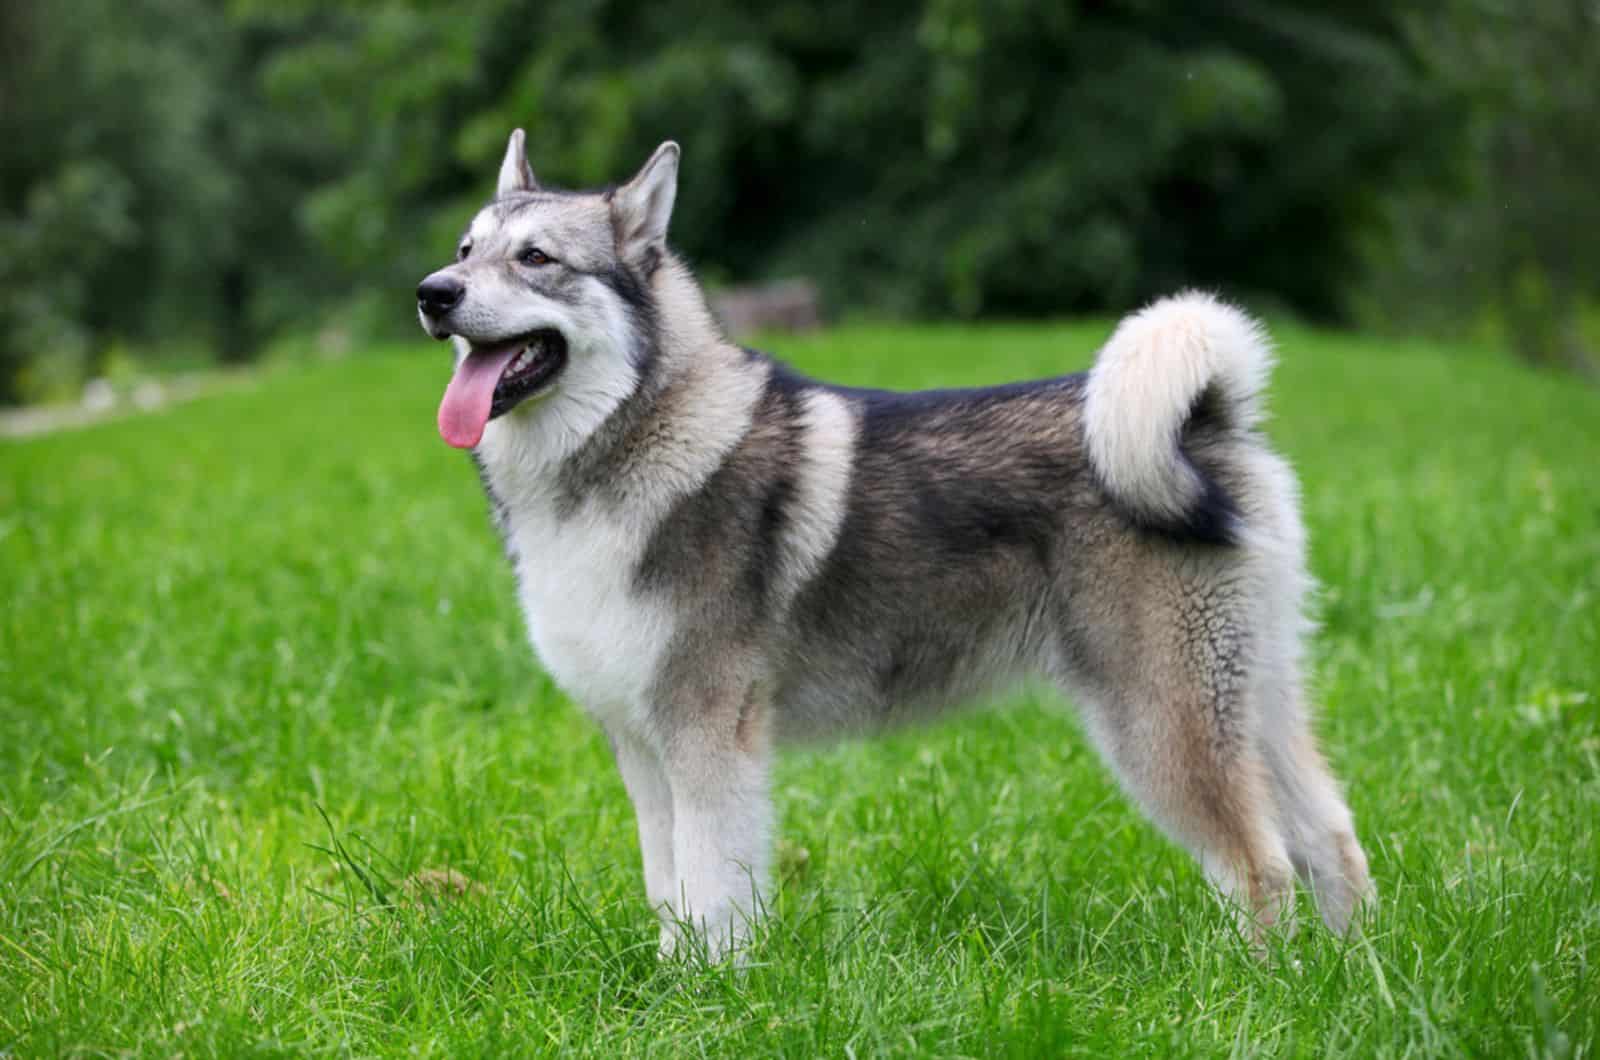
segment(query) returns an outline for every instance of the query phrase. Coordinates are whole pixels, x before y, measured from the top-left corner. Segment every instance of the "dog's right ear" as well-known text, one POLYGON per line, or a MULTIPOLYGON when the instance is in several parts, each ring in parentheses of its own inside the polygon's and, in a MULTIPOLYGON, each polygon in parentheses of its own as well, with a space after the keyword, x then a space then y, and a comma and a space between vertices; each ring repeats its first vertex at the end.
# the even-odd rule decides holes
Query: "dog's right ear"
POLYGON ((617 245, 624 259, 647 274, 652 271, 664 252, 666 235, 675 199, 680 151, 677 143, 668 141, 661 144, 635 177, 612 192, 609 196, 617 245))
POLYGON ((538 184, 527 160, 524 129, 516 128, 510 135, 505 155, 500 168, 496 196, 501 197, 513 192, 538 190, 538 184))

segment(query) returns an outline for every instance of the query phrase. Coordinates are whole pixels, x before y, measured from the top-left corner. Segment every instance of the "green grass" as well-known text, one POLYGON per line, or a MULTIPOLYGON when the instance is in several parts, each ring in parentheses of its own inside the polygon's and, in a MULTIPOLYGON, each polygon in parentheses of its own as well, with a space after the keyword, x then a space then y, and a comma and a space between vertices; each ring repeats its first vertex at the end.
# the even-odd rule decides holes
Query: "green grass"
MULTIPOLYGON (((1271 431, 1302 473, 1324 624, 1313 654, 1326 746, 1349 791, 1384 903, 1365 938, 1346 944, 1311 923, 1267 963, 1251 959, 1191 864, 1123 802, 1065 710, 1032 701, 868 743, 787 755, 778 778, 786 871, 775 918, 745 972, 658 964, 627 801, 600 732, 553 689, 526 648, 511 585, 470 466, 433 434, 445 354, 431 346, 291 371, 158 415, 0 448, 0 1054, 715 1054, 1196 1054, 1595 1056, 1600 1002, 1600 393, 1484 355, 1286 331, 1271 431), (417 902, 397 886, 410 873, 448 867, 482 885, 475 897, 417 902)), ((1049 373, 1086 364, 1103 326, 848 330, 784 345, 802 367, 865 385, 969 384, 1049 373)))

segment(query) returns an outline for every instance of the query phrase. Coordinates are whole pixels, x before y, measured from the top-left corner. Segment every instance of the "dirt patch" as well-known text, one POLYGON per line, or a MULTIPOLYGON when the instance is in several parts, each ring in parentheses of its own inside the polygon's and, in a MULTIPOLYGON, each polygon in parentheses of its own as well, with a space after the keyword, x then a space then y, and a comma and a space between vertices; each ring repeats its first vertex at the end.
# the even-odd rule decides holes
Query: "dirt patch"
POLYGON ((241 386, 246 381, 243 376, 207 374, 141 382, 125 392, 118 392, 102 379, 86 385, 82 400, 74 404, 52 404, 0 411, 0 438, 26 438, 156 412, 212 393, 241 386))
POLYGON ((401 888, 407 899, 414 903, 438 902, 480 897, 487 894, 487 888, 454 869, 421 869, 406 878, 401 884, 401 888))

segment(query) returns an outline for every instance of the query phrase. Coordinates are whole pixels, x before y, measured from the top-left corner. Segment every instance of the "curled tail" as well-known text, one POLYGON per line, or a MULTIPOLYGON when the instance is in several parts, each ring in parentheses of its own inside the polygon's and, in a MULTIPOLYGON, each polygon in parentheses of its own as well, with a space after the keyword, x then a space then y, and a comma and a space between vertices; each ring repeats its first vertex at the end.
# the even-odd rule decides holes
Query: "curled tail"
POLYGON ((1190 292, 1158 301, 1124 319, 1098 355, 1088 379, 1085 403, 1085 429, 1088 458, 1106 493, 1125 514, 1139 524, 1183 538, 1223 542, 1230 540, 1237 515, 1233 502, 1215 474, 1224 469, 1227 442, 1249 430, 1260 418, 1259 395, 1271 366, 1271 348, 1260 326, 1243 312, 1202 293, 1190 292))

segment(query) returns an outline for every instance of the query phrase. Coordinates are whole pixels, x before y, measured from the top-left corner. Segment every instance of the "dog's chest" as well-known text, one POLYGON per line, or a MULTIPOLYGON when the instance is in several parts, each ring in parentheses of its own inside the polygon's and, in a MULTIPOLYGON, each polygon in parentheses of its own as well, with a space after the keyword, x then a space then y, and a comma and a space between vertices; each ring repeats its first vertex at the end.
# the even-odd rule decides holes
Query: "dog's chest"
POLYGON ((635 718, 648 709, 651 684, 672 632, 671 615, 662 605, 634 591, 633 578, 645 541, 641 535, 606 517, 584 511, 562 518, 547 505, 535 503, 510 509, 508 527, 519 584, 519 599, 534 648, 546 670, 570 696, 602 720, 635 718))

